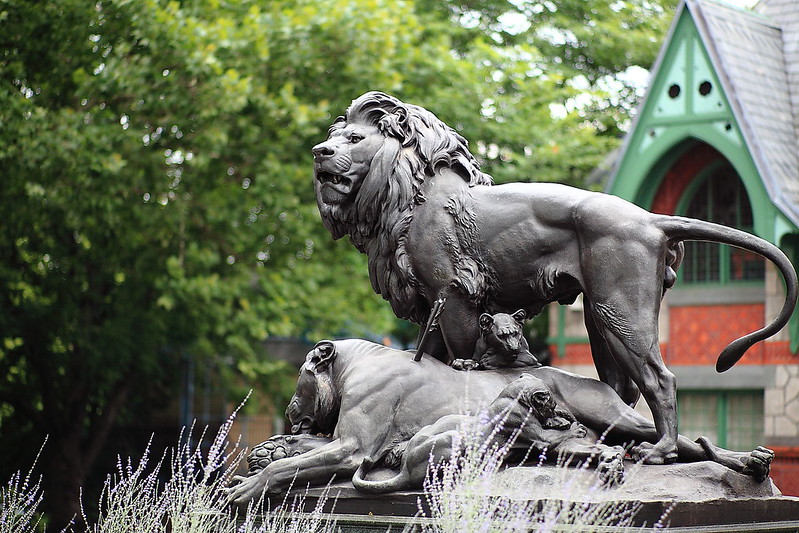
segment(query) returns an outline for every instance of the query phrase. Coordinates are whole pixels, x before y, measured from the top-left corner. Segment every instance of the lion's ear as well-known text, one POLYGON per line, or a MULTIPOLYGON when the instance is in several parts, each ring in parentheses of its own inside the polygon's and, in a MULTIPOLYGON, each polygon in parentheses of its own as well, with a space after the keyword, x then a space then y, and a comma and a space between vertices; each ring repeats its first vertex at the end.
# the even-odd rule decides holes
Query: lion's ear
POLYGON ((526 320, 527 316, 526 317, 526 313, 522 308, 511 315, 517 322, 522 323, 526 320))
POLYGON ((307 367, 314 373, 326 372, 337 356, 337 350, 334 343, 328 340, 324 340, 317 343, 314 347, 308 354, 306 358, 307 367))
POLYGON ((488 313, 482 313, 479 318, 479 325, 482 330, 488 330, 494 322, 493 316, 488 313))

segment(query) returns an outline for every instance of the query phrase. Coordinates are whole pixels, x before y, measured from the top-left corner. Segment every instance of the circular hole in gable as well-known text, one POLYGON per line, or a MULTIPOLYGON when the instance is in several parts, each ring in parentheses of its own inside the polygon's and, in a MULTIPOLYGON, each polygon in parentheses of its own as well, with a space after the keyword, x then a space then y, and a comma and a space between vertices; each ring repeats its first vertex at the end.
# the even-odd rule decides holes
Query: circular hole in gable
POLYGON ((678 97, 681 91, 681 87, 677 84, 673 84, 668 88, 668 93, 669 97, 673 99, 678 97))
POLYGON ((707 81, 703 81, 699 86, 699 91, 700 95, 705 96, 709 94, 712 90, 712 86, 711 82, 707 81))

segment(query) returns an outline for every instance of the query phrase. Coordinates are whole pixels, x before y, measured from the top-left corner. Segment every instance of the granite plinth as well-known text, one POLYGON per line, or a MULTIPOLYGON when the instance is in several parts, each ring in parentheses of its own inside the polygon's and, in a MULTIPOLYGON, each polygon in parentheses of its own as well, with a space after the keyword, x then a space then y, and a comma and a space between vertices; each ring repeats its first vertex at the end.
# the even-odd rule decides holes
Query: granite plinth
MULTIPOLYGON (((564 470, 552 466, 510 467, 499 473, 493 483, 491 493, 529 500, 558 499, 569 501, 604 501, 639 502, 641 507, 635 518, 635 526, 651 526, 660 520, 669 526, 669 531, 726 532, 799 532, 799 498, 783 496, 770 479, 761 483, 711 462, 658 466, 630 465, 627 469, 627 480, 620 487, 571 493, 563 488, 564 470)), ((400 531, 409 524, 428 521, 417 517, 420 508, 429 516, 426 497, 421 491, 405 491, 382 495, 366 495, 355 490, 348 481, 331 485, 329 489, 315 488, 300 492, 305 494, 305 509, 311 510, 320 499, 326 499, 325 511, 334 513, 339 527, 345 532, 400 531)), ((567 475, 573 480, 580 476, 593 476, 592 472, 575 470, 567 475)), ((614 531, 603 527, 602 531, 614 531)))

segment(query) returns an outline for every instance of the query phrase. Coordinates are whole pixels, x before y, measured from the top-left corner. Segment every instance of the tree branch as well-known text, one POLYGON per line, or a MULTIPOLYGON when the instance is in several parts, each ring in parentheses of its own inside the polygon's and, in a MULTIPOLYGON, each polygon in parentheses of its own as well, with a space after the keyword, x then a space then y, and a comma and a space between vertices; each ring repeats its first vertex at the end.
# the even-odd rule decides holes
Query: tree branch
POLYGON ((85 465, 90 471, 100 451, 105 445, 111 430, 118 416, 120 410, 127 399, 131 389, 132 384, 132 380, 128 379, 120 379, 115 385, 114 392, 106 403, 101 414, 90 427, 92 434, 92 438, 86 451, 85 458, 85 465))

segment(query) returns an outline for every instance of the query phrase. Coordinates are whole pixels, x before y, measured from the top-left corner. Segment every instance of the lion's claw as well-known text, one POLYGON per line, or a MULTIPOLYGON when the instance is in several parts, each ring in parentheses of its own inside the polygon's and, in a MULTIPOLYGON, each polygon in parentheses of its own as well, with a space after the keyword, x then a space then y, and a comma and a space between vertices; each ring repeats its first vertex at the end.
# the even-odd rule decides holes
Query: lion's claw
POLYGON ((763 482, 769 477, 771 464, 775 455, 773 451, 762 446, 758 446, 755 450, 753 450, 744 462, 743 474, 751 476, 758 482, 763 482))
POLYGON ((234 476, 231 481, 231 485, 224 490, 229 504, 242 505, 252 502, 257 502, 261 500, 269 493, 270 489, 267 482, 267 478, 261 474, 256 475, 238 476, 234 476))
POLYGON ((456 370, 474 370, 480 368, 480 363, 471 359, 454 359, 451 364, 452 368, 456 370))

